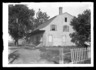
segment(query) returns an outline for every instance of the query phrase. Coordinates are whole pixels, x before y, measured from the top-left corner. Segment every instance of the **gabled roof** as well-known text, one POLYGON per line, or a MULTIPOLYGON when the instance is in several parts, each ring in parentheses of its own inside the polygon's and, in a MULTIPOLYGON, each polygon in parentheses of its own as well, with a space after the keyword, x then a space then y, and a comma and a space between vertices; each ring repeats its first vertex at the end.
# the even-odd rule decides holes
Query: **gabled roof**
MULTIPOLYGON (((44 23, 40 25, 35 29, 33 29, 35 30, 33 31, 38 30, 45 27, 53 21, 53 20, 59 15, 55 16, 44 23)), ((66 12, 61 14, 67 14, 73 17, 74 17, 74 16, 66 12)))
POLYGON ((45 27, 53 21, 51 20, 53 20, 58 16, 54 16, 54 17, 50 19, 44 23, 38 26, 35 30, 37 30, 45 27))
POLYGON ((65 12, 61 14, 67 14, 73 17, 74 17, 74 16, 67 12, 65 12))

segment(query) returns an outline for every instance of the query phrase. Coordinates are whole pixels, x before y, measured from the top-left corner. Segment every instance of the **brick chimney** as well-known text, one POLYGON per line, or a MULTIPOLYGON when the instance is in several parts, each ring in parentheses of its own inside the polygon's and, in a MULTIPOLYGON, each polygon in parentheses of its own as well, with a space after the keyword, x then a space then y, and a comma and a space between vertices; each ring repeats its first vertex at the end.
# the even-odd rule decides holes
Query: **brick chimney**
POLYGON ((59 8, 59 15, 63 14, 62 13, 62 9, 64 8, 60 7, 59 8))

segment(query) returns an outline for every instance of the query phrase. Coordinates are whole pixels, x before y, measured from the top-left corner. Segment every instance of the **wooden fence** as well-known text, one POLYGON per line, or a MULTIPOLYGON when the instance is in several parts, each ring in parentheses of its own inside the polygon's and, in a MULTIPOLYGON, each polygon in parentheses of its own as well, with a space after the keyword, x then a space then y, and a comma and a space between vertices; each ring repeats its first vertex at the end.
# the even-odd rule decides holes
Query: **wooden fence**
POLYGON ((64 49, 60 49, 60 56, 61 54, 60 60, 60 64, 64 64, 65 63, 64 59, 66 56, 64 55, 70 54, 71 58, 70 57, 71 62, 69 63, 75 63, 83 61, 88 59, 88 50, 85 48, 72 48, 74 49, 70 49, 70 52, 64 53, 63 54, 64 49))
POLYGON ((74 63, 80 62, 88 59, 88 55, 87 52, 88 52, 86 48, 77 48, 75 49, 70 49, 71 55, 71 61, 74 63))

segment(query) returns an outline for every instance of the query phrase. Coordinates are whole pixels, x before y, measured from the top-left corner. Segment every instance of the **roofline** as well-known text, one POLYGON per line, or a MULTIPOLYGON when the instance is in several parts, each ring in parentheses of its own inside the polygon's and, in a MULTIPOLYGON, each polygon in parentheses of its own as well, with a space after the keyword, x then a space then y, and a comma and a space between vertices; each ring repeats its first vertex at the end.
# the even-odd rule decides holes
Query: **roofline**
MULTIPOLYGON (((69 14, 70 16, 72 16, 72 17, 76 17, 70 14, 68 12, 64 12, 64 13, 57 15, 49 19, 49 20, 43 23, 43 24, 46 23, 52 19, 56 18, 57 16, 62 15, 66 13, 69 14)), ((33 31, 38 30, 39 25, 36 29, 34 29, 33 31)), ((39 28, 39 29, 42 29, 42 28, 39 28)), ((41 24, 42 25, 42 24, 41 24)), ((46 27, 46 26, 45 26, 46 27)), ((43 28, 44 28, 44 27, 43 28)))
POLYGON ((73 17, 76 17, 67 12, 63 12, 65 13, 59 14, 61 15, 66 13, 73 17))
MULTIPOLYGON (((48 22, 51 20, 56 18, 57 16, 57 15, 51 18, 45 22, 43 24, 48 22)), ((36 30, 38 30, 39 25, 35 30, 34 28, 34 32, 36 30)), ((42 29, 41 27, 40 29, 42 29)), ((41 25, 42 25, 42 24, 41 24, 41 25)))

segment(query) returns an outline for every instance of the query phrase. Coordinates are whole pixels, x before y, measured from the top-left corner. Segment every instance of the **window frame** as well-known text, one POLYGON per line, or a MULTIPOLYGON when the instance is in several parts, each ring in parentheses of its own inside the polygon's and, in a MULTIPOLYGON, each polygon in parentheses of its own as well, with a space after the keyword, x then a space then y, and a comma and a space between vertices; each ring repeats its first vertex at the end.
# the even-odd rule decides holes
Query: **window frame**
POLYGON ((65 20, 66 23, 67 21, 67 17, 66 16, 64 20, 65 20))
POLYGON ((50 30, 50 31, 56 31, 57 30, 57 26, 53 24, 52 23, 50 30), (55 30, 53 30, 53 29, 54 29, 55 30))
POLYGON ((64 43, 66 43, 66 35, 64 35, 62 36, 63 42, 64 43))
POLYGON ((53 36, 52 35, 48 35, 48 42, 52 43, 53 39, 53 36))

